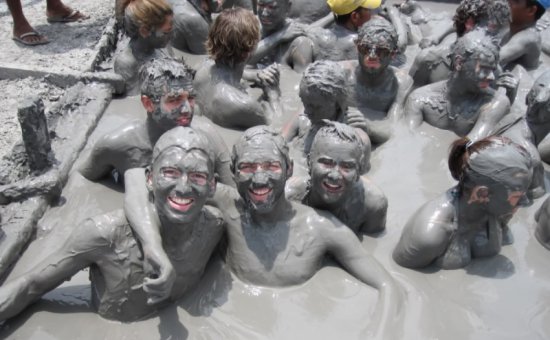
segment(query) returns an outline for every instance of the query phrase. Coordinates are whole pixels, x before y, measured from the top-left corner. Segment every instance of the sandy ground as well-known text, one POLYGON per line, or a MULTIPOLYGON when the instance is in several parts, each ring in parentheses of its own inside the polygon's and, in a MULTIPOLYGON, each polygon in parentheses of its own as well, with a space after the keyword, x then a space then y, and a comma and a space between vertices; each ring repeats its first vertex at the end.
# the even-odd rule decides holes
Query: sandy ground
MULTIPOLYGON (((532 206, 519 211, 509 223, 515 237, 514 244, 503 248, 500 255, 475 262, 463 269, 414 271, 400 267, 391 260, 391 253, 400 236, 403 225, 420 205, 455 184, 446 167, 447 146, 455 137, 452 133, 424 126, 415 134, 400 126, 393 139, 373 152, 370 178, 383 189, 389 201, 387 231, 378 237, 364 237, 363 244, 397 279, 409 294, 403 309, 407 320, 394 324, 402 333, 401 339, 490 340, 541 340, 550 338, 550 271, 548 264, 549 252, 535 240, 533 214, 546 197, 539 199, 532 206)), ((199 287, 179 303, 146 320, 129 324, 107 321, 96 315, 90 307, 90 289, 86 271, 81 272, 0 329, 0 338, 15 339, 344 339, 361 339, 368 323, 376 297, 375 291, 359 283, 340 268, 327 266, 304 285, 283 289, 276 289, 247 285, 231 275, 218 259, 214 259, 199 287)), ((84 217, 120 208, 122 204, 121 190, 109 182, 91 183, 74 171, 58 205, 48 210, 39 224, 39 239, 31 245, 14 270, 12 277, 27 270, 38 260, 46 258, 54 247, 65 240, 70 229, 84 217)), ((88 147, 102 134, 128 120, 145 116, 136 96, 113 101, 89 141, 88 147)), ((290 113, 299 108, 296 95, 298 75, 285 72, 282 77, 285 85, 286 103, 290 113)), ((229 146, 239 133, 220 128, 229 146)), ((438 10, 449 5, 431 4, 438 10)), ((195 63, 202 58, 188 58, 195 63)), ((524 97, 526 88, 519 91, 524 97)))
MULTIPOLYGON (((113 14, 114 1, 104 0, 91 1, 77 0, 68 1, 67 4, 87 14, 90 18, 81 22, 62 24, 49 24, 46 20, 46 1, 28 0, 22 0, 23 9, 27 18, 37 31, 46 35, 52 43, 46 45, 30 47, 19 44, 12 40, 12 20, 5 1, 0 2, 0 66, 11 65, 19 65, 24 68, 46 70, 57 73, 86 71, 97 54, 97 45, 101 37, 106 24, 113 14)), ((0 80, 0 158, 10 153, 13 145, 22 138, 17 117, 18 99, 32 94, 39 95, 44 101, 46 109, 63 95, 64 90, 43 79, 26 78, 17 80, 0 80)), ((2 74, 0 69, 0 79, 4 78, 2 74)))

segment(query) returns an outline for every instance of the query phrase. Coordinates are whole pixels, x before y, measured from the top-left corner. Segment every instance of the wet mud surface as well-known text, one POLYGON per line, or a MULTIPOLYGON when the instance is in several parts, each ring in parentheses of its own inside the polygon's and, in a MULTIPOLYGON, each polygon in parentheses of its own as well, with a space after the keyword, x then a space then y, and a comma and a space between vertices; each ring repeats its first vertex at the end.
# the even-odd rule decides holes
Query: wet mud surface
MULTIPOLYGON (((550 253, 534 237, 535 222, 532 216, 547 196, 537 199, 532 206, 520 209, 509 224, 514 236, 514 244, 503 247, 499 255, 486 259, 477 259, 463 269, 453 270, 428 269, 417 271, 400 267, 391 259, 391 253, 398 241, 404 224, 419 206, 455 184, 447 168, 447 153, 450 142, 456 138, 453 133, 436 129, 425 124, 416 132, 411 132, 403 125, 398 126, 391 140, 372 152, 370 178, 383 190, 389 201, 387 231, 375 237, 365 236, 362 241, 364 247, 373 254, 408 292, 404 324, 396 324, 402 331, 402 339, 484 339, 550 339, 550 253)), ((0 328, 0 338, 17 339, 292 339, 363 339, 377 297, 376 291, 360 283, 340 268, 330 263, 305 284, 289 288, 277 289, 248 285, 233 277, 216 255, 198 286, 176 305, 171 306, 149 319, 128 324, 104 320, 95 313, 90 305, 90 288, 87 271, 83 271, 0 328)), ((85 217, 113 210, 122 207, 122 190, 111 182, 92 183, 73 171, 57 206, 50 208, 39 222, 36 241, 31 244, 10 275, 14 277, 30 268, 38 261, 46 257, 53 247, 66 239, 69 230, 85 217)), ((102 134, 131 119, 144 118, 145 113, 137 96, 112 101, 88 143, 89 148, 102 134)), ((297 88, 299 76, 285 70, 282 75, 283 91, 288 112, 298 111, 297 88)), ((239 132, 220 128, 228 146, 233 144, 239 132)), ((522 102, 530 84, 526 74, 518 95, 518 103, 522 102)), ((200 58, 186 57, 187 62, 200 58)))

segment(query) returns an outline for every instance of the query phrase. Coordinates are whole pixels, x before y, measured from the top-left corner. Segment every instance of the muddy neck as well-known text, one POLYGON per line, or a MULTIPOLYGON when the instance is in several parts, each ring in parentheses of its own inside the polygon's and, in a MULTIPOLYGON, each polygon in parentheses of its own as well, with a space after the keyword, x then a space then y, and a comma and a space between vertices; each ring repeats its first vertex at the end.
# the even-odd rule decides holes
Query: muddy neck
POLYGON ((162 238, 163 245, 165 249, 176 249, 180 247, 185 241, 189 240, 192 234, 193 234, 194 226, 199 223, 199 218, 195 218, 192 223, 174 223, 169 221, 164 217, 159 215, 159 219, 161 223, 160 231, 162 238))
POLYGON ((371 86, 375 86, 383 84, 386 80, 389 74, 390 70, 386 67, 378 72, 366 72, 363 68, 360 62, 357 68, 357 78, 360 83, 367 84, 371 86))
POLYGON ((459 228, 464 229, 476 229, 480 226, 485 225, 489 217, 489 216, 483 207, 483 203, 468 203, 469 199, 468 194, 461 192, 455 200, 454 204, 456 211, 456 216, 459 228))
POLYGON ((510 30, 510 36, 512 36, 518 33, 519 32, 534 26, 536 25, 536 20, 535 22, 529 23, 518 23, 516 24, 510 23, 510 27, 509 32, 510 30))
POLYGON ((240 84, 241 79, 247 62, 243 62, 232 65, 227 64, 220 61, 216 61, 215 63, 217 71, 217 77, 220 79, 233 84, 240 84))
POLYGON ((283 194, 270 211, 265 213, 261 213, 253 209, 249 209, 249 214, 253 224, 259 228, 268 229, 277 226, 281 222, 286 220, 292 210, 292 204, 285 198, 283 194))
POLYGON ((133 39, 130 40, 129 45, 132 51, 132 54, 138 59, 144 59, 148 57, 153 54, 155 50, 154 46, 147 42, 147 40, 143 39, 140 37, 133 39))
POLYGON ((156 123, 150 116, 148 113, 148 117, 146 119, 146 127, 148 136, 150 141, 151 141, 151 145, 153 145, 157 142, 161 135, 165 133, 166 129, 163 128, 156 123))
POLYGON ((277 27, 269 29, 265 29, 262 25, 262 37, 267 37, 281 30, 286 27, 290 24, 290 20, 286 19, 282 21, 281 22, 277 27))

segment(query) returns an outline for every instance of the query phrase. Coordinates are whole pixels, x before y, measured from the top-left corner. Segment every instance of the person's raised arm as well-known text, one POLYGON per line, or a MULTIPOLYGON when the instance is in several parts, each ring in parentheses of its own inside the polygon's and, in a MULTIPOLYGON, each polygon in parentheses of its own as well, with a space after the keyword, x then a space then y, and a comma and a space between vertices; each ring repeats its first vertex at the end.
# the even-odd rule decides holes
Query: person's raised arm
POLYGON ((336 259, 341 264, 354 276, 363 282, 379 291, 379 297, 372 318, 369 323, 369 329, 373 339, 389 339, 394 338, 400 327, 396 325, 402 317, 403 308, 405 296, 403 291, 390 275, 374 257, 366 252, 356 236, 348 227, 341 223, 338 219, 329 217, 324 224, 320 226, 323 238, 328 250, 336 259))
POLYGON ((385 10, 387 14, 389 20, 392 24, 397 34, 398 40, 398 48, 400 52, 404 52, 407 46, 408 42, 408 31, 405 24, 401 18, 399 11, 395 6, 389 5, 390 6, 385 6, 385 10))
POLYGON ((274 33, 263 38, 258 44, 254 52, 247 62, 248 64, 253 65, 259 62, 263 58, 273 52, 273 49, 279 45, 293 40, 298 37, 306 34, 306 25, 296 22, 289 22, 285 27, 278 31, 274 33))
POLYGON ((144 169, 140 168, 128 169, 124 176, 125 182, 124 211, 129 222, 136 236, 141 243, 144 256, 144 270, 148 275, 143 284, 143 288, 149 295, 147 302, 149 304, 154 304, 168 298, 176 277, 174 269, 162 245, 162 241, 160 233, 160 222, 154 206, 148 199, 149 195, 146 185, 146 178, 144 169))

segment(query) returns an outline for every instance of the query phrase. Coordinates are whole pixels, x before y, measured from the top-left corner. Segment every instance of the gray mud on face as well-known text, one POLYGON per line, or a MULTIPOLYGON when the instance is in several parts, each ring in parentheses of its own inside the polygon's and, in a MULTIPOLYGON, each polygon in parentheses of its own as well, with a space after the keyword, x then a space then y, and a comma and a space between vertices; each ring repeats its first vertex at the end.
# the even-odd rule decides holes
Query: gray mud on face
MULTIPOLYGON (((387 231, 378 237, 363 237, 363 244, 407 290, 406 319, 403 329, 404 339, 487 340, 550 339, 550 285, 549 252, 532 236, 536 225, 533 216, 545 198, 538 199, 531 207, 520 209, 509 224, 515 238, 514 244, 503 247, 499 255, 486 259, 477 259, 463 269, 415 271, 400 267, 391 260, 391 253, 398 241, 404 224, 420 205, 455 185, 446 166, 449 143, 456 138, 453 133, 436 129, 424 123, 415 134, 403 126, 398 126, 392 139, 372 152, 369 178, 382 189, 389 201, 387 231)), ((360 283, 341 269, 331 266, 324 268, 305 284, 291 288, 277 289, 248 285, 231 276, 219 259, 215 259, 197 288, 177 305, 166 308, 154 318, 129 324, 108 321, 101 318, 89 308, 89 288, 88 273, 83 271, 0 328, 0 338, 19 339, 74 339, 76 333, 80 339, 169 339, 294 339, 362 339, 377 297, 376 291, 360 283)), ((66 230, 85 217, 119 208, 122 204, 122 194, 101 183, 92 183, 73 172, 59 205, 48 210, 40 222, 38 234, 43 239, 31 245, 14 270, 12 277, 48 254, 48 249, 66 238, 66 230)), ((88 147, 102 134, 130 119, 143 118, 145 114, 137 96, 113 101, 90 140, 88 147)), ((300 110, 297 98, 298 77, 284 70, 281 75, 283 96, 293 96, 284 104, 300 110)), ((219 128, 229 146, 239 136, 236 131, 219 128)), ((524 95, 529 90, 522 83, 519 93, 524 95)))

